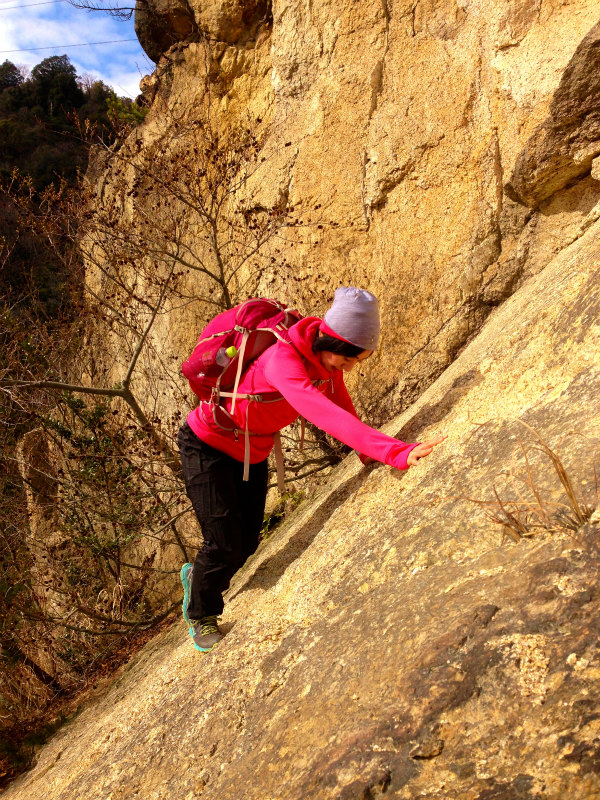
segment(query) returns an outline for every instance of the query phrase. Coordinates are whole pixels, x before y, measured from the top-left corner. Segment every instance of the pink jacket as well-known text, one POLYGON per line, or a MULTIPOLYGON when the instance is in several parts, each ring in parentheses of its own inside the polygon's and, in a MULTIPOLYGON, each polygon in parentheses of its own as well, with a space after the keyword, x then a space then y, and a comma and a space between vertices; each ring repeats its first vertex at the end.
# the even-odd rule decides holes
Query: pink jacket
MULTIPOLYGON (((320 321, 317 317, 306 317, 289 330, 291 344, 279 341, 259 356, 243 374, 238 390, 240 394, 265 395, 265 400, 269 400, 269 392, 283 395, 271 403, 237 398, 233 416, 237 430, 231 431, 231 420, 217 411, 217 421, 213 416, 213 405, 203 402, 188 415, 187 421, 193 431, 201 440, 240 461, 244 461, 244 432, 247 421, 250 432, 250 463, 258 463, 268 456, 273 446, 273 434, 288 425, 300 415, 334 437, 366 456, 400 469, 407 469, 407 455, 417 444, 408 444, 388 436, 370 427, 359 420, 344 383, 343 372, 339 370, 327 371, 320 362, 319 356, 312 352, 311 346, 317 334, 320 321)), ((230 412, 232 402, 228 398, 224 407, 230 412)))

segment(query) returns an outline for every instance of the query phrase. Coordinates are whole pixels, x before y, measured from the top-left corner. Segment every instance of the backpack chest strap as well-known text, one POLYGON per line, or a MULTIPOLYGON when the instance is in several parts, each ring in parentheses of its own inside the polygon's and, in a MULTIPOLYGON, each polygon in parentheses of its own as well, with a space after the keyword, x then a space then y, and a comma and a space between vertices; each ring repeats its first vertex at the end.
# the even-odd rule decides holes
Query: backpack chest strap
MULTIPOLYGON (((244 399, 251 401, 263 403, 268 403, 277 402, 284 397, 278 392, 258 394, 243 394, 231 392, 219 391, 219 397, 226 397, 244 399)), ((234 410, 233 404, 232 405, 231 414, 234 410)))

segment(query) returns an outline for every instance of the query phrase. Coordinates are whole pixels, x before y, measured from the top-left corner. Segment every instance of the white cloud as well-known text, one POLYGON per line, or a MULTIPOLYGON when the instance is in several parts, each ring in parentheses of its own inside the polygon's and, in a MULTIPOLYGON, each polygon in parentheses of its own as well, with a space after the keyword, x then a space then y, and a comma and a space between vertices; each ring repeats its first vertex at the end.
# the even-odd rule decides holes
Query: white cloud
POLYGON ((137 71, 123 70, 125 71, 113 70, 108 73, 93 69, 87 69, 74 61, 72 61, 77 71, 78 75, 88 74, 112 87, 117 95, 135 99, 140 92, 139 85, 141 79, 145 73, 137 71))
POLYGON ((152 71, 154 66, 144 53, 137 41, 69 48, 68 45, 92 42, 111 42, 115 40, 134 39, 133 20, 126 22, 117 20, 101 12, 92 13, 76 9, 66 2, 28 7, 3 9, 0 3, 0 62, 7 59, 16 64, 32 67, 48 56, 67 54, 79 74, 91 74, 113 87, 117 94, 135 97, 139 92, 139 82, 142 76, 152 71), (23 53, 27 48, 54 48, 23 53))

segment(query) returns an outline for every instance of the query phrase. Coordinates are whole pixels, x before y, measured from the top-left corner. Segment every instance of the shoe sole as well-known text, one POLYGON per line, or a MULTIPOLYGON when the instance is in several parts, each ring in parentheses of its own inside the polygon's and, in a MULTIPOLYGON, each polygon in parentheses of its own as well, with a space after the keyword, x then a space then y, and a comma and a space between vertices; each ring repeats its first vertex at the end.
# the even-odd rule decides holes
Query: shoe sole
POLYGON ((193 644, 194 648, 200 652, 204 653, 209 652, 217 646, 222 640, 222 638, 207 647, 203 647, 194 640, 193 639, 193 644))
POLYGON ((192 642, 194 648, 199 652, 203 653, 207 653, 211 651, 218 643, 213 644, 211 647, 207 648, 203 648, 198 645, 194 642, 192 642))

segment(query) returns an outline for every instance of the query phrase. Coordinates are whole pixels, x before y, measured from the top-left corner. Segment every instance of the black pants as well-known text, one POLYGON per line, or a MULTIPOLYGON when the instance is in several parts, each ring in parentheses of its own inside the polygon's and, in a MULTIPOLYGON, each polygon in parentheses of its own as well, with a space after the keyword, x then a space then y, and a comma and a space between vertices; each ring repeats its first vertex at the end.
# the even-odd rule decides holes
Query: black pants
POLYGON ((266 460, 250 466, 249 482, 243 481, 243 464, 200 440, 185 422, 179 433, 178 441, 187 493, 201 526, 204 542, 195 559, 188 615, 190 619, 199 619, 204 616, 222 614, 224 604, 222 594, 229 586, 231 578, 257 548, 263 519, 267 488, 268 467, 266 460))

